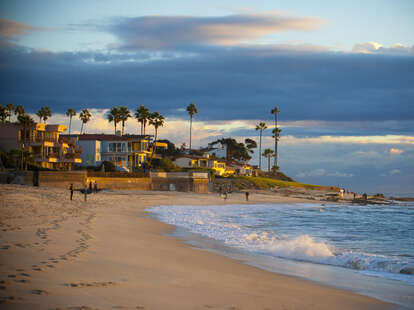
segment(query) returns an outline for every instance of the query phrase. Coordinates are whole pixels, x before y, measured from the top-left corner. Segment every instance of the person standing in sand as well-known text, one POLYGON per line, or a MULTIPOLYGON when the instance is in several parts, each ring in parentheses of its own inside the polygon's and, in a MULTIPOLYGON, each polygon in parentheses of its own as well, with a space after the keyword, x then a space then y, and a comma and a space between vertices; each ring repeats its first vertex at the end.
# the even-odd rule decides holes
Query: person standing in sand
POLYGON ((245 192, 246 200, 247 202, 249 199, 249 192, 247 191, 245 192))
POLYGON ((94 184, 94 192, 97 193, 98 191, 97 181, 95 179, 94 184))
POLYGON ((70 200, 73 200, 73 184, 70 184, 70 189, 69 187, 70 193, 70 200))

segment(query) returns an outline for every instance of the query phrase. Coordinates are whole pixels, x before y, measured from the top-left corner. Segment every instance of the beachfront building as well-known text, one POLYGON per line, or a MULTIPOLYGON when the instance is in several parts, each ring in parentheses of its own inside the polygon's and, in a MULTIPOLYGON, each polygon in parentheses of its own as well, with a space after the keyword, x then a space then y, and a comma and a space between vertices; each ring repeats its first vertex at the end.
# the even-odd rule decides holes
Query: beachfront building
MULTIPOLYGON (((230 162, 227 162, 227 167, 230 167, 234 170, 234 174, 236 175, 243 176, 251 176, 253 173, 253 167, 250 165, 246 163, 242 163, 234 161, 230 162)), ((228 168, 226 169, 229 170, 228 168)))
POLYGON ((2 123, 0 126, 0 150, 7 152, 16 149, 27 151, 30 153, 33 162, 40 167, 52 169, 63 169, 70 170, 74 164, 80 164, 82 161, 80 157, 81 149, 77 144, 75 140, 62 137, 61 133, 66 131, 66 126, 57 124, 52 124, 36 123, 28 128, 24 128, 21 124, 15 123, 2 123))
POLYGON ((203 156, 193 155, 183 154, 174 158, 173 161, 176 166, 183 168, 209 168, 209 157, 203 156))
POLYGON ((204 156, 195 155, 181 154, 183 155, 176 156, 173 160, 174 164, 182 168, 210 168, 214 170, 216 174, 221 176, 226 175, 226 163, 224 160, 210 157, 209 154, 204 154, 204 156))
MULTIPOLYGON (((152 138, 150 135, 132 135, 96 134, 82 134, 78 135, 71 135, 70 137, 75 138, 82 148, 82 157, 84 166, 98 166, 104 161, 109 161, 113 163, 118 170, 131 172, 135 169, 141 167, 146 160, 151 157, 153 145, 152 138)), ((158 158, 157 149, 169 147, 166 143, 156 142, 153 158, 158 158)))

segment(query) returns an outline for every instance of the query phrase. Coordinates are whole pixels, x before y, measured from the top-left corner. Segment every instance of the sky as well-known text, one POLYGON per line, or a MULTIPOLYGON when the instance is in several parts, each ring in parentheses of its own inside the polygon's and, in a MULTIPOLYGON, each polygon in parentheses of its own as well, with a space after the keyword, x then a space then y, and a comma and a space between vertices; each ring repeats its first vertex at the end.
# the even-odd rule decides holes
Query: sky
MULTIPOLYGON (((258 122, 266 122, 262 149, 273 146, 271 130, 274 125, 270 110, 276 106, 280 109, 279 126, 283 131, 279 146, 279 165, 282 171, 297 181, 317 184, 341 186, 353 191, 374 193, 380 192, 404 195, 414 194, 414 9, 414 1, 408 0, 326 1, 262 1, 255 3, 240 0, 218 1, 8 1, 0 2, 0 103, 23 104, 28 112, 33 114, 47 104, 54 114, 49 122, 69 123, 64 114, 69 107, 78 111, 88 107, 92 112, 92 121, 87 124, 87 132, 113 132, 113 126, 105 118, 110 107, 124 105, 134 111, 141 104, 166 116, 166 124, 160 131, 160 138, 166 138, 178 145, 189 142, 189 122, 185 107, 193 101, 199 109, 193 124, 193 146, 200 147, 218 138, 233 137, 242 142, 247 138, 259 139, 255 126, 258 122)), ((138 122, 132 119, 127 122, 127 132, 139 132, 138 122)), ((73 131, 79 131, 80 121, 75 117, 73 131)), ((250 162, 258 164, 258 151, 250 162)), ((267 161, 263 158, 263 168, 267 167, 267 161)))

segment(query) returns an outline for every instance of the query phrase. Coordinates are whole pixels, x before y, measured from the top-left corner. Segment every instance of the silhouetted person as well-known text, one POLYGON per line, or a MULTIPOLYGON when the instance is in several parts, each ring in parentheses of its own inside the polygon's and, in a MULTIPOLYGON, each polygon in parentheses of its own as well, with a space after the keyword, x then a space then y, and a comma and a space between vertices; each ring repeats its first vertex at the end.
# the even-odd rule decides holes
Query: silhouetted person
POLYGON ((70 189, 69 187, 70 193, 70 200, 73 200, 73 184, 70 184, 70 189))
MULTIPOLYGON (((86 185, 85 184, 84 191, 84 199, 85 203, 87 200, 87 196, 88 190, 86 185)), ((91 182, 90 185, 91 187, 91 182)))
POLYGON ((98 188, 96 180, 94 182, 94 192, 97 193, 98 192, 98 188))
POLYGON ((249 192, 247 191, 245 192, 246 200, 247 202, 249 199, 249 192))
POLYGON ((92 181, 90 181, 89 184, 89 192, 92 193, 92 181))

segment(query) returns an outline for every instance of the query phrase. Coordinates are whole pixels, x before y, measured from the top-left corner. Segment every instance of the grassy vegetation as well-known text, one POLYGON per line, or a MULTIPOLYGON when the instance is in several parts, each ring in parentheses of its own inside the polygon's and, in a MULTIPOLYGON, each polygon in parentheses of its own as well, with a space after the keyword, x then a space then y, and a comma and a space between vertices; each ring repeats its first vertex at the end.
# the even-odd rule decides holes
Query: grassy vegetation
POLYGON ((235 181, 236 180, 240 180, 243 184, 244 182, 242 181, 246 181, 251 184, 255 186, 254 187, 262 189, 268 189, 276 186, 279 187, 296 187, 310 189, 324 189, 327 187, 317 185, 307 184, 297 182, 285 181, 270 178, 262 177, 261 177, 236 176, 238 177, 233 177, 235 181))

